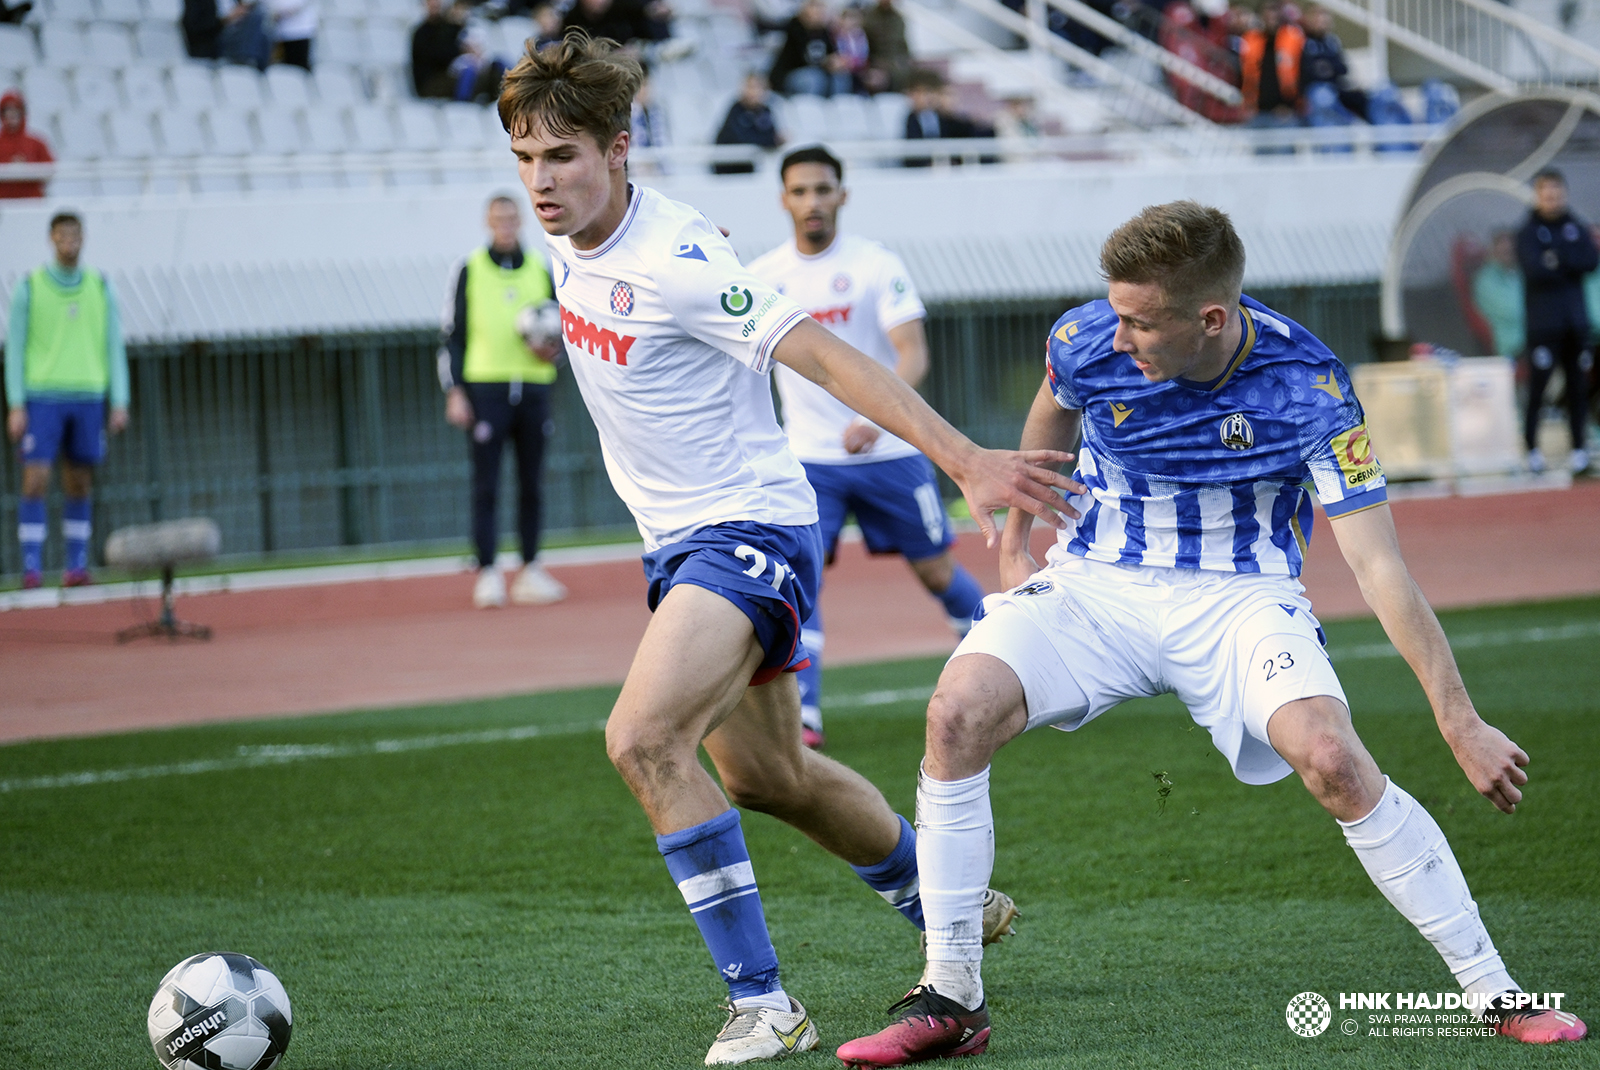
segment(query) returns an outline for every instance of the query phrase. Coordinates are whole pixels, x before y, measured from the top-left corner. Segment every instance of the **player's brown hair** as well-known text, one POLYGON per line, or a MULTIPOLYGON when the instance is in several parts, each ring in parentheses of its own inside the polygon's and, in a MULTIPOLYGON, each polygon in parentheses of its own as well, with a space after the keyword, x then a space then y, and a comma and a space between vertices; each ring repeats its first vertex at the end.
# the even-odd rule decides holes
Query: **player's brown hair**
POLYGON ((573 137, 580 133, 588 134, 605 151, 619 132, 630 128, 632 101, 644 77, 639 62, 608 38, 593 38, 575 28, 559 42, 538 50, 531 38, 522 57, 504 77, 497 107, 503 127, 514 137, 527 136, 538 125, 557 137, 573 137))
POLYGON ((1137 284, 1156 283, 1162 290, 1171 309, 1186 313, 1196 310, 1209 299, 1229 305, 1239 300, 1245 264, 1245 250, 1226 213, 1188 199, 1145 208, 1140 214, 1117 228, 1105 242, 1101 252, 1101 271, 1107 281, 1137 284))

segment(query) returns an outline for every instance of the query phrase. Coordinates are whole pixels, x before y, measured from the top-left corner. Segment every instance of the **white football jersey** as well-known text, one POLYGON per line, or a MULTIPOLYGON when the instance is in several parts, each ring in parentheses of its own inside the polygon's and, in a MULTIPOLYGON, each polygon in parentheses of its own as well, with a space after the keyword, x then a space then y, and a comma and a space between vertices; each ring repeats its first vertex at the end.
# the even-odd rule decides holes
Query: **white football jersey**
POLYGON ((704 215, 653 190, 634 185, 624 220, 608 240, 594 250, 578 251, 567 237, 547 236, 566 349, 573 374, 599 432, 604 461, 615 490, 632 511, 648 550, 679 541, 706 526, 740 519, 790 527, 815 523, 818 515, 812 491, 777 422, 767 376, 775 346, 805 315, 798 305, 748 273, 728 242, 704 215))
MULTIPOLYGON (((888 330, 926 315, 902 260, 876 241, 841 233, 825 251, 813 256, 800 253, 793 239, 752 262, 749 270, 807 309, 811 316, 847 343, 893 370, 899 357, 888 338, 888 330)), ((887 460, 917 454, 915 447, 884 431, 869 450, 852 455, 843 447, 843 434, 858 415, 817 385, 781 365, 775 371, 789 441, 797 456, 806 463, 849 464, 887 460)))

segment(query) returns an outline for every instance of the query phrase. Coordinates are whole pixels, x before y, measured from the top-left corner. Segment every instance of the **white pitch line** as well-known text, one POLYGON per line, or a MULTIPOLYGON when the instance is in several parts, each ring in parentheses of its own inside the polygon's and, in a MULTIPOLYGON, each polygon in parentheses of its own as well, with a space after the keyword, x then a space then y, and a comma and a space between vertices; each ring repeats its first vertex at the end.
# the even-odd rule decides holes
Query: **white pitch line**
MULTIPOLYGON (((279 744, 239 747, 235 756, 151 766, 89 771, 49 776, 0 780, 0 795, 20 791, 73 787, 216 772, 325 759, 390 754, 587 733, 604 730, 604 720, 548 726, 534 725, 343 744, 279 744)), ((1545 627, 1458 635, 1449 639, 1453 649, 1479 649, 1527 643, 1556 642, 1600 636, 1600 621, 1545 627)), ((929 687, 872 691, 834 696, 823 704, 830 709, 866 708, 930 699, 934 689, 929 687)), ((1331 648, 1330 657, 1336 661, 1399 657, 1397 650, 1388 642, 1331 648)))

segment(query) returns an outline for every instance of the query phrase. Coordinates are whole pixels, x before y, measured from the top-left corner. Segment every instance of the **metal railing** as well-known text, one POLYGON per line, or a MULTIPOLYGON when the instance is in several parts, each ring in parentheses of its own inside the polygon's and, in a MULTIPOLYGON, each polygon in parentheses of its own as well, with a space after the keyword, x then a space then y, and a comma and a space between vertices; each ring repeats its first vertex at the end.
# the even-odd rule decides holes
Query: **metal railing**
MULTIPOLYGON (((260 557, 352 547, 451 542, 464 548, 469 521, 468 448, 463 433, 445 424, 436 373, 437 332, 415 331, 130 346, 132 398, 130 430, 114 439, 95 480, 95 560, 106 534, 118 526, 190 515, 210 515, 222 529, 225 554, 260 557)), ((1040 381, 1042 341, 1058 315, 1087 297, 936 305, 928 311, 932 369, 923 389, 930 402, 976 441, 991 446, 1013 446, 1040 381)), ((553 437, 547 450, 544 504, 547 531, 558 533, 632 529, 631 518, 609 486, 593 425, 569 376, 562 376, 552 391, 553 437)), ((1252 290, 1252 295, 1307 326, 1350 363, 1365 360, 1378 326, 1377 284, 1252 290)), ((15 521, 21 473, 16 452, 0 450, 0 574, 15 575, 21 568, 15 521)), ((513 531, 515 488, 507 461, 502 498, 502 529, 513 531)), ((59 501, 54 501, 46 568, 60 568, 59 501)))

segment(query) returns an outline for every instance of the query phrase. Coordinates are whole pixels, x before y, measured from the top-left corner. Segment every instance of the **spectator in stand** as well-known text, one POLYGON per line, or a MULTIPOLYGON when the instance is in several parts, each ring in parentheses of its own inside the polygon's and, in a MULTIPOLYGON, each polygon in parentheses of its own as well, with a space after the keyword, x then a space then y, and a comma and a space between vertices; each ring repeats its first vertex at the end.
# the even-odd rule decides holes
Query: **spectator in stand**
POLYGON ((277 45, 277 62, 298 66, 308 71, 312 70, 311 57, 312 44, 318 25, 318 13, 316 0, 267 0, 273 21, 273 38, 277 45))
POLYGON ((11 6, 0 0, 0 24, 21 24, 25 18, 32 10, 34 5, 30 0, 11 6))
POLYGON ((1296 110, 1299 102, 1300 70, 1305 34, 1293 20, 1298 13, 1290 6, 1271 0, 1260 9, 1260 28, 1247 31, 1240 40, 1241 94, 1252 125, 1266 127, 1283 127, 1297 124, 1296 110))
MULTIPOLYGON (((995 136, 992 129, 952 111, 946 82, 937 71, 919 68, 913 71, 908 86, 911 108, 906 120, 905 137, 911 139, 985 138, 995 136)), ((929 167, 933 161, 927 157, 906 158, 902 164, 907 167, 929 167)))
POLYGON ((837 51, 826 3, 822 0, 802 0, 800 7, 787 26, 785 38, 768 76, 772 90, 788 95, 803 94, 826 97, 851 91, 851 77, 837 51))
POLYGON ((444 0, 426 0, 424 19, 414 28, 411 43, 411 65, 414 91, 419 98, 453 99, 455 90, 455 80, 449 69, 461 51, 459 42, 462 26, 454 8, 446 9, 444 0))
POLYGON ((1042 133, 1036 114, 1034 97, 1027 94, 1014 94, 1003 98, 1001 109, 995 117, 995 137, 1016 140, 1038 138, 1042 133))
POLYGON ((608 38, 624 45, 640 36, 636 18, 642 11, 633 0, 577 0, 567 12, 563 21, 563 34, 574 29, 582 30, 593 38, 608 38))
POLYGON ((242 0, 233 4, 222 16, 222 26, 218 44, 221 59, 229 63, 252 66, 264 71, 271 61, 272 47, 272 28, 269 14, 265 7, 265 0, 242 0))
MULTIPOLYGON (((717 145, 754 144, 768 150, 777 148, 783 140, 777 129, 775 119, 768 102, 769 92, 767 81, 758 74, 753 72, 746 75, 741 88, 740 96, 733 102, 715 139, 717 145)), ((713 164, 712 171, 716 174, 754 173, 755 167, 751 161, 731 161, 713 164)))
POLYGON ((180 24, 184 35, 186 51, 189 57, 197 59, 218 59, 220 55, 220 38, 223 26, 217 7, 216 0, 183 0, 182 16, 180 24))
POLYGON ((536 26, 535 37, 535 51, 541 51, 547 47, 559 43, 563 35, 563 18, 561 13, 553 4, 545 3, 533 9, 532 16, 536 26))
POLYGON ((1306 11, 1303 21, 1304 40, 1300 62, 1300 91, 1303 98, 1312 85, 1322 83, 1330 85, 1337 92, 1339 104, 1354 117, 1365 119, 1367 112, 1367 100, 1365 92, 1347 85, 1348 66, 1340 39, 1332 30, 1332 15, 1325 9, 1312 4, 1306 11))
POLYGON ((1564 372, 1572 451, 1568 463, 1573 474, 1587 470, 1590 461, 1585 448, 1588 387, 1581 357, 1586 350, 1590 324, 1585 306, 1584 277, 1600 267, 1600 253, 1587 225, 1569 210, 1565 176, 1555 169, 1545 169, 1533 178, 1534 208, 1517 236, 1516 247, 1523 274, 1530 369, 1525 417, 1525 437, 1530 471, 1542 472, 1547 464, 1538 446, 1539 421, 1544 395, 1558 362, 1564 372))
MULTIPOLYGON (((1593 367, 1592 359, 1597 348, 1600 348, 1600 270, 1588 274, 1585 278, 1585 305, 1591 331, 1591 375, 1593 367)), ((1591 240, 1600 248, 1600 223, 1590 225, 1591 240)), ((1593 399, 1600 407, 1600 386, 1592 391, 1593 399)))
POLYGON ((470 26, 463 32, 460 39, 462 50, 450 66, 449 72, 454 81, 453 95, 455 100, 486 104, 498 99, 502 79, 507 69, 507 64, 500 58, 488 53, 489 43, 486 31, 480 26, 470 26))
MULTIPOLYGON (((643 78, 633 100, 631 111, 631 134, 630 151, 635 149, 664 147, 671 142, 665 113, 653 99, 653 88, 648 64, 641 63, 643 78)), ((667 168, 660 162, 633 164, 643 174, 665 174, 667 168)))
MULTIPOLYGON (((1237 63, 1233 53, 1211 35, 1223 36, 1224 23, 1220 17, 1202 24, 1200 12, 1184 0, 1174 0, 1166 9, 1164 19, 1159 22, 1158 43, 1168 51, 1232 85, 1238 85, 1237 63)), ((1168 72, 1166 76, 1174 97, 1181 104, 1215 122, 1235 123, 1239 121, 1238 108, 1223 101, 1190 82, 1168 72)))
POLYGON ((849 76, 851 85, 850 91, 857 93, 873 92, 872 85, 877 80, 869 65, 870 57, 869 43, 863 28, 860 7, 850 6, 843 9, 836 20, 833 29, 835 46, 841 70, 849 76))
POLYGON ((869 86, 874 86, 873 91, 905 92, 913 66, 904 18, 894 5, 894 0, 877 0, 862 12, 862 26, 868 40, 869 72, 869 86))
POLYGON ((1500 230, 1494 233, 1487 258, 1473 277, 1473 301, 1492 330, 1496 354, 1514 359, 1522 353, 1526 340, 1524 284, 1518 262, 1514 231, 1500 230))
MULTIPOLYGON (((25 99, 20 91, 12 88, 0 96, 0 163, 53 163, 53 157, 46 142, 28 131, 26 121, 27 113, 25 99)), ((0 199, 41 198, 45 196, 46 183, 42 180, 0 182, 0 199)))

